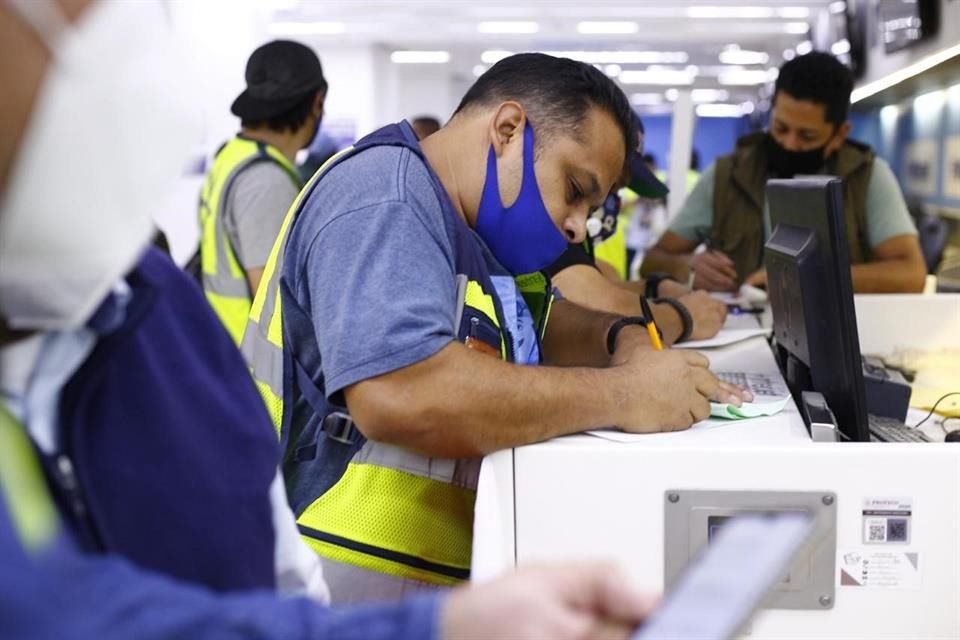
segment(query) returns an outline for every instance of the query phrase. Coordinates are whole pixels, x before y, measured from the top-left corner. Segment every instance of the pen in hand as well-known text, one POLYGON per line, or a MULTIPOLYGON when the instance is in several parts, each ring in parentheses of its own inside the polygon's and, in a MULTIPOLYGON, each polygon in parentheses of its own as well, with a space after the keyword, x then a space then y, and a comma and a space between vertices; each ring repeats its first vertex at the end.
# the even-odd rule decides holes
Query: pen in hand
POLYGON ((652 312, 645 296, 640 296, 640 303, 644 321, 653 346, 655 350, 662 351, 663 347, 660 331, 656 325, 652 312))

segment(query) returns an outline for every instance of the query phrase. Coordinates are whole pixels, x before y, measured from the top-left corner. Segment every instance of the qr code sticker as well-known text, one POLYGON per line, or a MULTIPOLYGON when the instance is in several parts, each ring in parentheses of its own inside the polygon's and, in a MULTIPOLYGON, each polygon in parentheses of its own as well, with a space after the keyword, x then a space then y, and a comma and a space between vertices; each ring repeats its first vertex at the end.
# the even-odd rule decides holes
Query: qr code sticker
POLYGON ((903 518, 889 518, 887 521, 887 529, 886 533, 887 541, 892 542, 907 542, 907 519, 903 518))
POLYGON ((886 523, 882 521, 878 522, 873 522, 869 524, 868 531, 868 542, 882 542, 886 541, 886 523))

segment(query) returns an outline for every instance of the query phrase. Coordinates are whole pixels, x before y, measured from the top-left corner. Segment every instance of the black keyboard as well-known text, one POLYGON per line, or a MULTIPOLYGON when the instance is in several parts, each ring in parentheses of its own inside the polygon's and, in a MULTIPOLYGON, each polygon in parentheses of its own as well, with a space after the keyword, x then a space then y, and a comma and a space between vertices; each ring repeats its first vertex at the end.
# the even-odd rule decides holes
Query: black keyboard
POLYGON ((885 442, 931 442, 930 438, 928 437, 918 429, 910 427, 896 419, 869 414, 868 417, 868 423, 872 441, 876 442, 880 441, 885 442))

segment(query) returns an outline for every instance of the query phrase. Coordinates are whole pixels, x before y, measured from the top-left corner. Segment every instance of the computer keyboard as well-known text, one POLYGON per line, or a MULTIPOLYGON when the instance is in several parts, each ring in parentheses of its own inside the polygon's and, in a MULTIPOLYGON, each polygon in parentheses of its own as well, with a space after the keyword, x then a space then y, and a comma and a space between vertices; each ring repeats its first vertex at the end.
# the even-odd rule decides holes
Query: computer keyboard
POLYGON ((787 389, 779 376, 759 373, 736 371, 714 371, 715 376, 723 381, 737 385, 750 391, 756 399, 782 398, 788 393, 787 389))
POLYGON ((870 414, 868 417, 868 424, 871 435, 871 441, 878 442, 931 442, 930 438, 918 429, 910 427, 903 423, 895 419, 887 417, 870 414))

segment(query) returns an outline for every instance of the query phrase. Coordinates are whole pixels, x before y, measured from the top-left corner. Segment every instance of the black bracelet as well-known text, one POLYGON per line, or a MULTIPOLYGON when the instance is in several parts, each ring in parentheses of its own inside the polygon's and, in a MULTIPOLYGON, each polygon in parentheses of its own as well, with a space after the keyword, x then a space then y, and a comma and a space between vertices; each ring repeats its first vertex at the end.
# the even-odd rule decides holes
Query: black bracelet
POLYGON ((664 280, 671 280, 676 281, 670 274, 663 272, 657 272, 649 274, 646 278, 644 294, 647 298, 652 300, 658 297, 660 283, 664 280))
POLYGON ((675 342, 679 343, 688 339, 692 333, 693 329, 693 320, 691 315, 684 305, 674 298, 670 297, 661 297, 653 300, 654 303, 664 303, 669 305, 674 308, 680 317, 683 329, 680 335, 675 342))
POLYGON ((619 319, 611 325, 607 333, 606 343, 608 352, 611 356, 615 352, 616 339, 620 331, 626 326, 633 325, 646 326, 646 320, 638 316, 627 316, 619 319))

